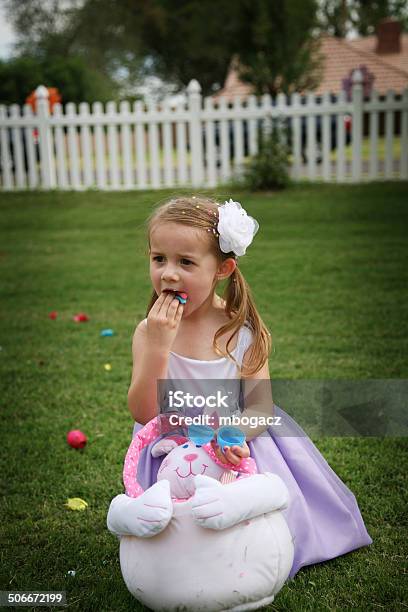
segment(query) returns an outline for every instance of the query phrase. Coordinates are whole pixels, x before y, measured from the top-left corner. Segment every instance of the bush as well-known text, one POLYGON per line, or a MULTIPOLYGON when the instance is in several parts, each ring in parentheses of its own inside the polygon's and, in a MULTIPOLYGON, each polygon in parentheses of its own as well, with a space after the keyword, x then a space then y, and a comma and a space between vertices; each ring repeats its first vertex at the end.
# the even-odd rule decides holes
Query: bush
POLYGON ((91 103, 95 101, 105 102, 115 97, 116 89, 113 80, 88 66, 84 59, 78 56, 55 56, 51 58, 41 58, 33 56, 22 56, 5 60, 0 60, 0 103, 5 104, 16 103, 20 105, 24 104, 27 96, 40 84, 58 89, 62 97, 62 103, 72 102, 79 103, 85 101, 91 103))
POLYGON ((289 149, 285 142, 285 133, 283 128, 274 123, 268 134, 260 132, 258 140, 259 144, 259 148, 258 152, 250 161, 244 173, 244 182, 246 187, 253 191, 257 191, 279 189, 285 188, 290 182, 289 171, 289 149))

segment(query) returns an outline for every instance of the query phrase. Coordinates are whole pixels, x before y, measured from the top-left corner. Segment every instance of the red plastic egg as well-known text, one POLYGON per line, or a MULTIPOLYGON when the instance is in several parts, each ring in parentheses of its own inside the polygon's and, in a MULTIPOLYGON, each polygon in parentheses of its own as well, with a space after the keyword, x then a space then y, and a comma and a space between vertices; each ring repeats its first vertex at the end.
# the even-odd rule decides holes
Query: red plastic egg
POLYGON ((76 449, 80 449, 84 448, 87 442, 87 437, 82 431, 78 430, 71 430, 67 435, 67 442, 71 447, 76 449))

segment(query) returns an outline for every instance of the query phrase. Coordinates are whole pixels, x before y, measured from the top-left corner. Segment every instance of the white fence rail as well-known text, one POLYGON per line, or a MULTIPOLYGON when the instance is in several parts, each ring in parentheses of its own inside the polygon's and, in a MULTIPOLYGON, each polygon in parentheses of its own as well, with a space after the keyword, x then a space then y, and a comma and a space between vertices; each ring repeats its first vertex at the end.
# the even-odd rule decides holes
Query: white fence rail
POLYGON ((28 106, 0 106, 0 188, 4 190, 29 189, 152 189, 181 186, 214 187, 242 172, 246 160, 258 150, 259 131, 274 117, 286 120, 290 128, 291 172, 292 178, 343 182, 382 179, 408 179, 408 88, 400 97, 391 92, 381 101, 375 91, 369 100, 363 99, 362 74, 355 70, 351 100, 347 100, 344 91, 334 100, 328 93, 319 100, 311 93, 304 97, 295 94, 288 99, 282 94, 273 99, 268 95, 258 98, 251 96, 243 100, 237 98, 231 106, 223 98, 217 103, 211 98, 202 99, 199 83, 194 80, 189 83, 187 102, 180 102, 174 109, 166 100, 161 106, 121 102, 118 110, 115 102, 109 102, 104 109, 101 103, 75 105, 69 102, 64 108, 57 103, 50 115, 47 88, 37 87, 37 114, 28 106))

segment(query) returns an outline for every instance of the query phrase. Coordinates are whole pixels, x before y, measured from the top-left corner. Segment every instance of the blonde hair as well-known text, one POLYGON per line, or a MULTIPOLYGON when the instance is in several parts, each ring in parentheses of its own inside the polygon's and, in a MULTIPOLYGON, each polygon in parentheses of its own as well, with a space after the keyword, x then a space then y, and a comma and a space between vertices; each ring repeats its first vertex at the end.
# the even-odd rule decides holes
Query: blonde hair
MULTIPOLYGON (((223 297, 225 301, 225 312, 231 320, 220 328, 215 334, 213 341, 213 347, 216 353, 222 356, 230 358, 237 366, 242 376, 251 376, 260 370, 269 356, 272 344, 271 335, 261 318, 257 310, 249 286, 237 265, 235 271, 227 278, 227 284, 223 297), (247 366, 241 368, 229 350, 232 340, 244 323, 248 324, 253 334, 253 340, 247 366), (229 331, 233 332, 229 338, 226 347, 226 353, 221 350, 217 343, 217 339, 229 331)), ((152 230, 160 223, 170 222, 177 223, 203 231, 202 236, 208 243, 208 247, 220 263, 229 258, 238 259, 234 252, 225 253, 221 251, 217 232, 218 216, 218 204, 214 199, 193 196, 189 197, 181 196, 170 200, 157 207, 147 219, 147 237, 150 248, 150 238, 152 230)), ((154 289, 146 313, 147 317, 158 296, 154 289)))

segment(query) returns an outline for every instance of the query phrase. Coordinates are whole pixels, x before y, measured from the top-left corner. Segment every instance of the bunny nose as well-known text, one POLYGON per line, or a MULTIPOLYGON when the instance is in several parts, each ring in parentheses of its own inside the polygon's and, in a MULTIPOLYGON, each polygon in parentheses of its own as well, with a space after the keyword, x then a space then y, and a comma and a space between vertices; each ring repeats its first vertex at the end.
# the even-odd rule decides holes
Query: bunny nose
POLYGON ((195 460, 198 456, 197 454, 191 453, 193 454, 188 454, 184 456, 184 459, 189 462, 191 462, 195 460))

